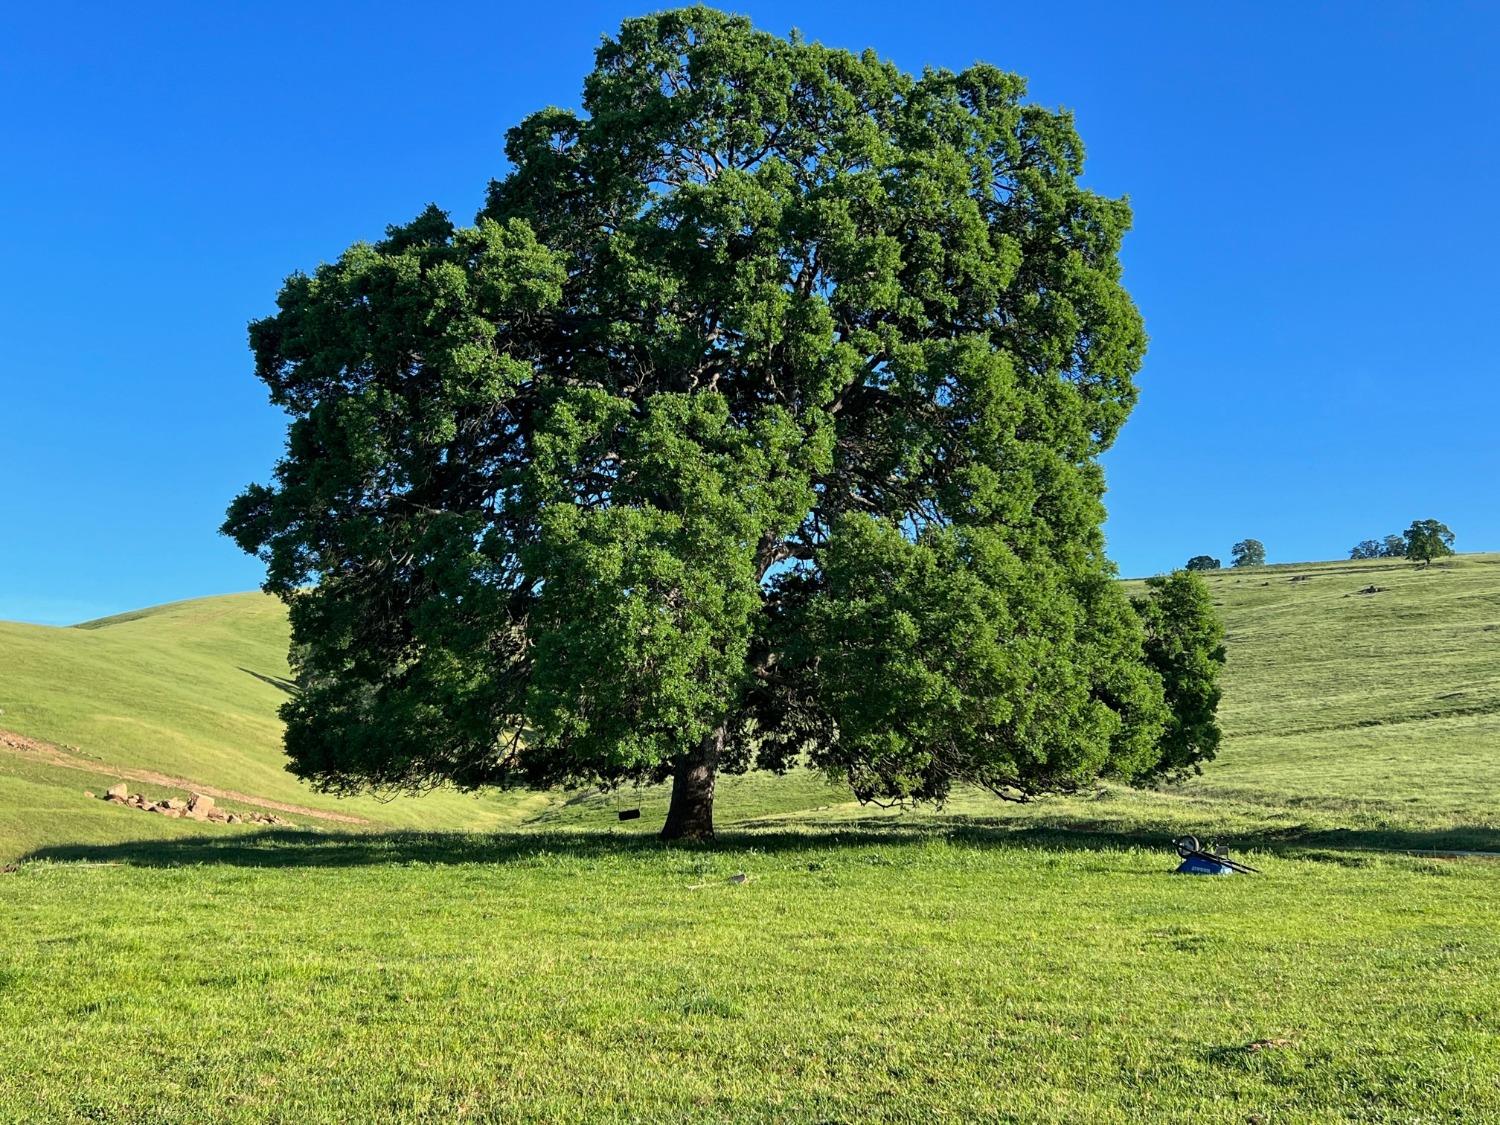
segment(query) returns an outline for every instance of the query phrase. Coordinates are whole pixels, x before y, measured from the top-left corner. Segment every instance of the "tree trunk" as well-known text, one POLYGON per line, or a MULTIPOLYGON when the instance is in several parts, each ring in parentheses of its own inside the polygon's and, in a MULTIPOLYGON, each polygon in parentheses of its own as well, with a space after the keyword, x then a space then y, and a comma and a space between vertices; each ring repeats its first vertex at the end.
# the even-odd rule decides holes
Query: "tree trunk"
POLYGON ((725 735, 725 729, 721 727, 706 737, 694 751, 684 756, 675 767, 668 815, 660 834, 661 840, 710 840, 714 835, 712 815, 717 766, 725 735))

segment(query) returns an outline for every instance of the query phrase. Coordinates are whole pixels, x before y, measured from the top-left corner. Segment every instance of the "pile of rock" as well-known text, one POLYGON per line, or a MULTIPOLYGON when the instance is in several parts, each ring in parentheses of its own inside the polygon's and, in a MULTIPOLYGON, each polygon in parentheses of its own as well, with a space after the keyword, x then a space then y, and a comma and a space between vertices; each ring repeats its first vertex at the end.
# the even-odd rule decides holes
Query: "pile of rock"
MULTIPOLYGON (((217 807, 214 798, 194 792, 187 801, 176 798, 167 798, 157 801, 138 793, 132 795, 124 782, 109 787, 103 799, 111 803, 172 818, 184 818, 198 821, 234 824, 248 823, 290 827, 292 823, 273 814, 257 813, 231 813, 217 807)), ((91 798, 93 793, 85 793, 91 798)))

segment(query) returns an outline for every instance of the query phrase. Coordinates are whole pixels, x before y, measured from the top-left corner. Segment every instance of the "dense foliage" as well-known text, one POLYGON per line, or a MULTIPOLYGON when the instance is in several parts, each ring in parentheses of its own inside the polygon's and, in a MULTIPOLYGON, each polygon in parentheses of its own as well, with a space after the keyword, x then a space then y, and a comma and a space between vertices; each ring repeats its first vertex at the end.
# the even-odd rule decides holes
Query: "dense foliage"
POLYGON ((1452 555, 1455 535, 1446 525, 1434 519, 1415 520, 1403 534, 1406 557, 1427 565, 1437 558, 1452 555))
POLYGON ((1382 540, 1366 539, 1357 544, 1350 550, 1349 557, 1355 561, 1381 558, 1408 558, 1428 564, 1435 558, 1453 554, 1454 533, 1438 520, 1415 520, 1404 533, 1386 535, 1382 540))
POLYGON ((1218 558, 1207 555, 1197 555, 1187 561, 1185 568, 1190 571, 1203 571, 1221 569, 1221 563, 1218 558))
POLYGON ((1386 535, 1383 540, 1368 539, 1361 541, 1350 550, 1349 557, 1353 560, 1364 560, 1384 558, 1406 558, 1406 542, 1403 535, 1386 535))
POLYGON ((1146 579, 1146 595, 1131 599, 1146 628, 1145 654, 1150 665, 1162 679, 1169 715, 1161 743, 1161 757, 1158 768, 1164 772, 1196 772, 1200 763, 1214 758, 1222 736, 1215 717, 1220 699, 1219 672, 1226 659, 1224 631, 1205 582, 1197 574, 1186 570, 1146 579))
POLYGON ((1141 619, 1117 588, 1103 550, 1100 456, 1130 412, 1146 336, 1120 280, 1118 253, 1130 210, 1079 186, 1083 150, 1069 116, 1023 103, 1023 80, 986 65, 913 77, 878 59, 760 33, 740 18, 697 7, 629 21, 599 48, 579 113, 547 108, 509 132, 510 164, 472 227, 457 227, 436 208, 284 286, 276 314, 251 326, 258 374, 291 417, 287 451, 270 486, 252 486, 232 506, 225 529, 268 564, 267 588, 290 602, 300 691, 284 707, 292 770, 329 789, 676 781, 667 835, 708 834, 715 771, 785 767, 806 756, 871 799, 940 798, 959 780, 1013 796, 1182 769, 1206 742, 1199 717, 1177 718, 1141 619))
POLYGON ((1232 561, 1232 566, 1239 567, 1261 566, 1265 564, 1266 558, 1265 548, 1262 542, 1256 539, 1245 539, 1235 543, 1231 549, 1232 561))

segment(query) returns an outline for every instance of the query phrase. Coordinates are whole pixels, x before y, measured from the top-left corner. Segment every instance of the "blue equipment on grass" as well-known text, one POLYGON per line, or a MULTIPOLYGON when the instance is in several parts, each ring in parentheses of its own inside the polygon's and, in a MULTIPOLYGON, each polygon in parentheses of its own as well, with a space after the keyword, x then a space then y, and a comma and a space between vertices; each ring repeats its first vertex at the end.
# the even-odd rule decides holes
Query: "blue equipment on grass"
POLYGON ((1174 844, 1182 862, 1173 873, 1196 875, 1231 875, 1237 873, 1258 873, 1256 869, 1229 858, 1227 849, 1210 844, 1204 847, 1196 837, 1190 835, 1177 839, 1174 844))

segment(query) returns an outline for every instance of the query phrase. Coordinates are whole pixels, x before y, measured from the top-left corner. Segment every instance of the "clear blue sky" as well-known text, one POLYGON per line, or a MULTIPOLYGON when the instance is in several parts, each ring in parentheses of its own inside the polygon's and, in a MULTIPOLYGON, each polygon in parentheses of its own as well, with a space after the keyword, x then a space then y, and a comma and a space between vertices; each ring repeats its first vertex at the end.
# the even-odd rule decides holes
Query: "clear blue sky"
MULTIPOLYGON (((1035 101, 1076 111, 1096 189, 1133 198, 1137 224, 1126 246, 1127 279, 1152 336, 1140 404, 1109 458, 1110 551, 1127 575, 1157 572, 1250 535, 1265 541, 1272 561, 1340 557, 1352 543, 1432 515, 1453 526, 1461 550, 1500 550, 1500 377, 1500 214, 1500 7, 1461 3, 1059 4, 1032 0, 1006 4, 739 3, 761 26, 855 49, 870 46, 908 68, 987 61, 1029 76, 1035 101)), ((227 501, 249 480, 264 479, 280 448, 282 424, 251 375, 244 325, 270 310, 281 279, 436 203, 467 222, 503 165, 502 133, 530 109, 574 104, 598 37, 646 3, 143 3, 4 4, 0 23, 0 618, 62 623, 174 599, 255 587, 259 568, 215 532, 227 501)))

